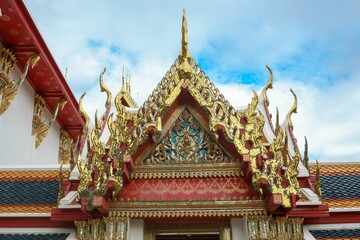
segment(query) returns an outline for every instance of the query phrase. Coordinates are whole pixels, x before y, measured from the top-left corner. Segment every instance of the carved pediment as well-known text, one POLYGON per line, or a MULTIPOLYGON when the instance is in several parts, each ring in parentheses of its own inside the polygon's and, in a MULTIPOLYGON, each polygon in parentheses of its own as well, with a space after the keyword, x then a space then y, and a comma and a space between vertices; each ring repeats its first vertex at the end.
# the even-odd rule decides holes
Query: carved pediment
POLYGON ((150 153, 141 163, 141 165, 170 165, 193 164, 205 164, 228 163, 238 162, 229 156, 225 151, 210 135, 191 112, 186 108, 185 108, 157 145, 157 146, 152 149, 150 153))

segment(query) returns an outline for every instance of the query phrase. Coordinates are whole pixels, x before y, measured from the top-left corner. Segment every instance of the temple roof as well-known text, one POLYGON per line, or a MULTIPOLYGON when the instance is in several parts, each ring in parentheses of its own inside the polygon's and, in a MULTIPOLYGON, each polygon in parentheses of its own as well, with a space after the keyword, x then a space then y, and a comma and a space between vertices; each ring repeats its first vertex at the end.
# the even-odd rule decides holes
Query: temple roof
POLYGON ((0 213, 50 213, 51 208, 55 207, 57 203, 59 185, 58 180, 59 171, 0 171, 0 189, 3 189, 0 193, 0 213))
MULTIPOLYGON (((323 196, 323 202, 329 205, 330 209, 347 209, 358 208, 360 211, 360 163, 352 164, 340 164, 324 163, 320 165, 320 169, 321 173, 320 178, 321 188, 323 196)), ((315 167, 311 165, 310 169, 313 174, 315 174, 315 167)))

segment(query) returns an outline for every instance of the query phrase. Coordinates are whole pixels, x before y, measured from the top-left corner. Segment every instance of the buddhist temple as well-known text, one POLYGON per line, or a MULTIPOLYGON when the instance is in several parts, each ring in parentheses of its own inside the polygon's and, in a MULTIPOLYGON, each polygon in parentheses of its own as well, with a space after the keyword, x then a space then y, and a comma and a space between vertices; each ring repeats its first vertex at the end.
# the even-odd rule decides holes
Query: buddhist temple
POLYGON ((360 163, 309 163, 308 153, 312 146, 306 142, 301 153, 296 139, 304 136, 294 136, 292 117, 297 112, 298 100, 295 92, 289 89, 293 102, 284 119, 279 119, 279 113, 271 113, 269 109, 271 102, 266 93, 276 86, 271 68, 267 65, 268 80, 261 92, 253 92, 252 100, 242 110, 231 105, 191 55, 186 15, 184 10, 179 28, 179 54, 143 104, 138 106, 131 93, 131 79, 123 73, 121 89, 109 89, 104 83, 105 68, 99 75, 99 89, 106 97, 104 112, 89 116, 82 102, 87 93, 76 99, 34 23, 22 0, 3 0, 0 5, 0 99, 0 239, 62 239, 174 240, 297 239, 360 239, 360 163))

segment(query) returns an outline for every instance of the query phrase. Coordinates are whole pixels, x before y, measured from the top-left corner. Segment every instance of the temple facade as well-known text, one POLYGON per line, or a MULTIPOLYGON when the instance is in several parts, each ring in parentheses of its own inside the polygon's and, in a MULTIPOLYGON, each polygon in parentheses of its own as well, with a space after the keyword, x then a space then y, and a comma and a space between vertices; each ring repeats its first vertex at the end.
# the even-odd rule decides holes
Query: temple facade
POLYGON ((103 79, 106 69, 99 74, 99 91, 106 93, 105 112, 91 118, 81 104, 86 94, 77 101, 42 38, 23 2, 6 0, 1 4, 0 29, 0 195, 0 239, 85 239, 160 240, 303 239, 360 239, 360 163, 309 163, 307 140, 302 154, 299 149, 291 119, 297 108, 297 97, 294 91, 289 91, 293 96, 293 104, 281 122, 278 113, 269 113, 267 92, 274 88, 272 69, 266 65, 270 77, 260 93, 254 91, 252 101, 243 109, 234 109, 190 54, 185 11, 182 17, 180 53, 143 105, 138 107, 131 94, 130 79, 122 75, 122 87, 119 91, 107 88, 103 79))

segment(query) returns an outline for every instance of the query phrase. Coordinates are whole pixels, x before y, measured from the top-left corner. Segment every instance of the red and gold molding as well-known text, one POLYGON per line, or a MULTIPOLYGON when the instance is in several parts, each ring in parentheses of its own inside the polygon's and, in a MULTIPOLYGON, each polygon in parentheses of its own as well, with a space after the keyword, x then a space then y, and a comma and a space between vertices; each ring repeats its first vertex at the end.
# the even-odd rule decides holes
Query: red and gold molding
POLYGON ((124 188, 121 193, 116 197, 119 199, 130 199, 156 201, 177 200, 224 199, 246 199, 259 198, 259 194, 244 180, 240 178, 202 178, 200 179, 159 179, 137 180, 133 180, 124 186, 124 188))
POLYGON ((0 181, 34 181, 32 180, 41 181, 58 181, 59 179, 59 174, 58 170, 50 170, 46 171, 0 171, 0 181))

